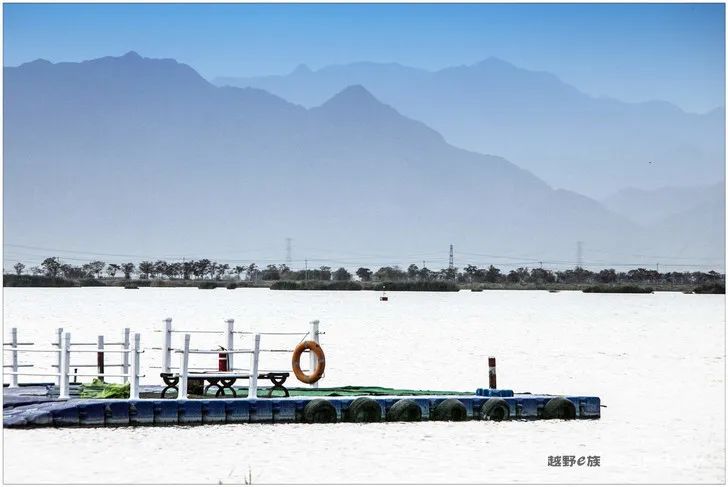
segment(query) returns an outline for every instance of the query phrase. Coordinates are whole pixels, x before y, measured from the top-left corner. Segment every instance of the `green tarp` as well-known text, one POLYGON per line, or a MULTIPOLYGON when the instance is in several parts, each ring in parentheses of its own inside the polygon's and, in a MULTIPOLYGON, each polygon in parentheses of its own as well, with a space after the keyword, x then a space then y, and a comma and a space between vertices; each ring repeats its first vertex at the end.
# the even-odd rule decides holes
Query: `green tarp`
MULTIPOLYGON (((408 396, 431 395, 470 395, 472 391, 467 392, 401 389, 397 389, 374 386, 343 386, 339 387, 323 387, 319 388, 301 387, 288 388, 290 396, 296 397, 317 396, 378 396, 387 395, 408 396)), ((80 398, 128 398, 130 393, 130 384, 109 384, 95 378, 90 384, 83 384, 80 391, 80 398)), ((234 387, 238 397, 247 397, 248 387, 234 387)), ((258 387, 258 397, 267 397, 270 387, 258 387)), ((208 397, 214 397, 217 388, 213 387, 204 395, 208 397)), ((284 393, 280 390, 276 390, 272 397, 283 397, 284 393)), ((152 397, 159 395, 147 393, 143 396, 152 397)), ((226 396, 230 397, 230 392, 226 391, 226 396)), ((191 394, 192 397, 201 397, 197 396, 191 394)), ((174 397, 173 391, 170 397, 174 397)))
POLYGON ((102 381, 95 377, 91 383, 82 385, 80 393, 80 397, 85 398, 129 398, 130 394, 130 384, 109 384, 102 381))

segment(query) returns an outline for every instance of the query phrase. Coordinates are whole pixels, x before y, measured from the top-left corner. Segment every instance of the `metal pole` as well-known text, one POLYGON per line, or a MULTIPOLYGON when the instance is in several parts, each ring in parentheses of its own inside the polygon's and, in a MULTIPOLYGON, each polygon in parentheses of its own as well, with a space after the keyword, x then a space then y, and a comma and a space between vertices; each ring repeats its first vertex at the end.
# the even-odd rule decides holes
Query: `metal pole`
MULTIPOLYGON (((319 320, 315 320, 310 323, 312 326, 311 332, 312 340, 319 344, 319 320)), ((317 363, 317 359, 315 354, 309 351, 310 367, 311 373, 316 369, 317 363)), ((309 385, 313 388, 318 388, 318 381, 309 385)))
POLYGON ((496 372, 496 361, 495 357, 488 357, 489 375, 489 389, 497 389, 496 372))
POLYGON ((70 332, 66 332, 62 341, 61 354, 61 361, 62 365, 59 371, 60 377, 59 399, 69 399, 70 397, 69 377, 70 373, 70 348, 71 336, 70 332))
POLYGON ((13 327, 11 330, 11 345, 13 349, 11 353, 12 366, 12 370, 13 374, 10 379, 10 387, 18 387, 18 354, 17 350, 18 345, 17 334, 17 328, 13 327))
MULTIPOLYGON (((134 352, 132 360, 131 370, 130 391, 130 399, 139 399, 139 379, 140 355, 141 351, 140 344, 140 333, 134 333, 134 352)), ((127 340, 129 328, 125 329, 127 340)))
MULTIPOLYGON (((62 348, 63 328, 56 328, 56 345, 58 349, 57 358, 57 369, 60 375, 61 374, 62 368, 62 348)), ((56 378, 54 383, 60 387, 61 381, 60 376, 56 378)))
POLYGON ((257 388, 258 370, 259 364, 260 342, 260 334, 256 333, 254 337, 254 349, 251 358, 252 363, 249 384, 248 399, 257 399, 257 388))
MULTIPOLYGON (((124 350, 130 350, 130 328, 124 328, 122 341, 124 350)), ((129 374, 129 352, 122 352, 122 374, 129 374)), ((129 381, 129 377, 124 377, 123 382, 125 383, 129 381)))
POLYGON ((179 387, 178 399, 187 399, 188 379, 189 351, 190 338, 190 334, 185 334, 184 339, 184 345, 182 357, 181 372, 179 387))
POLYGON ((172 318, 168 318, 164 320, 163 342, 162 353, 162 373, 170 373, 171 351, 172 318))
MULTIPOLYGON (((98 379, 104 383, 104 351, 97 351, 97 373, 99 374, 98 379)), ((97 339, 97 346, 98 350, 104 350, 104 336, 100 335, 97 339)))
MULTIPOLYGON (((226 320, 227 328, 226 335, 227 341, 226 339, 227 350, 234 350, 234 318, 226 320)), ((233 363, 233 354, 229 353, 227 356, 227 370, 230 371, 234 370, 233 363)))

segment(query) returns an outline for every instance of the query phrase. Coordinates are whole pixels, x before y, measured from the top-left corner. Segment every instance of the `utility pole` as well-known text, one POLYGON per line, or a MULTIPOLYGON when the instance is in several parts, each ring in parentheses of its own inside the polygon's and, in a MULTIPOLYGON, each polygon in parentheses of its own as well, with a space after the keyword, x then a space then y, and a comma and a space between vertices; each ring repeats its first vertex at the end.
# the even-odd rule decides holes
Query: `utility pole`
POLYGON ((286 263, 290 266, 292 259, 291 255, 292 253, 292 249, 291 251, 292 245, 292 239, 290 238, 286 238, 286 263))
POLYGON ((454 261, 453 246, 454 245, 450 244, 449 253, 449 269, 453 269, 454 267, 454 261))

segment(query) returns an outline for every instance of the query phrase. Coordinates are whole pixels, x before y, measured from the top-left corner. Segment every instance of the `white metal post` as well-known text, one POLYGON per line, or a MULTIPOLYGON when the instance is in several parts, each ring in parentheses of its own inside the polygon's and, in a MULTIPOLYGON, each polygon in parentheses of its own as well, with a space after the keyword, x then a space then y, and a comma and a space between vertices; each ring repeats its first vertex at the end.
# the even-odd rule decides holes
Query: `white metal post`
MULTIPOLYGON (((309 323, 312 325, 311 334, 312 340, 319 344, 319 320, 315 320, 309 323)), ((309 352, 310 368, 312 374, 317 365, 317 360, 316 356, 313 352, 309 352)), ((318 381, 309 385, 313 388, 318 388, 318 381)))
POLYGON ((189 351, 190 338, 190 334, 185 334, 184 339, 184 345, 182 357, 181 370, 181 374, 180 378, 179 385, 178 399, 187 399, 188 379, 189 351))
MULTIPOLYGON (((56 333, 56 345, 58 349, 57 360, 57 370, 59 374, 63 373, 62 372, 62 348, 63 328, 57 328, 56 333)), ((60 387, 61 382, 60 375, 55 378, 55 384, 60 387)))
POLYGON ((60 377, 59 399, 70 399, 70 389, 69 385, 70 377, 70 352, 71 334, 67 331, 63 337, 61 349, 61 367, 59 371, 60 377))
POLYGON ((260 334, 256 333, 254 336, 254 346, 253 353, 251 357, 252 365, 251 363, 251 368, 249 384, 248 397, 250 399, 257 399, 257 384, 259 364, 260 342, 260 334))
MULTIPOLYGON (((140 344, 140 333, 134 333, 134 351, 132 359, 131 369, 130 392, 130 398, 133 399, 140 399, 139 398, 140 356, 141 351, 140 344)), ((128 333, 129 329, 125 329, 127 341, 128 339, 128 333)))
POLYGON ((170 373, 171 369, 170 366, 171 358, 172 318, 168 318, 164 320, 163 340, 162 357, 162 373, 170 373))
MULTIPOLYGON (((122 341, 123 345, 123 350, 130 350, 130 328, 124 328, 122 341)), ((129 352, 127 351, 122 353, 122 374, 129 374, 129 352)), ((124 377, 122 382, 126 383, 129 379, 128 377, 124 377)))
MULTIPOLYGON (((226 342, 227 350, 234 350, 234 321, 235 320, 231 319, 226 320, 227 328, 226 335, 227 339, 226 342)), ((231 354, 227 354, 227 368, 230 372, 234 370, 233 364, 233 360, 234 354, 230 353, 231 354)))
POLYGON ((10 382, 10 387, 18 387, 18 353, 17 349, 18 345, 17 332, 17 328, 13 327, 11 330, 11 346, 13 350, 11 351, 12 369, 13 375, 11 375, 10 382))

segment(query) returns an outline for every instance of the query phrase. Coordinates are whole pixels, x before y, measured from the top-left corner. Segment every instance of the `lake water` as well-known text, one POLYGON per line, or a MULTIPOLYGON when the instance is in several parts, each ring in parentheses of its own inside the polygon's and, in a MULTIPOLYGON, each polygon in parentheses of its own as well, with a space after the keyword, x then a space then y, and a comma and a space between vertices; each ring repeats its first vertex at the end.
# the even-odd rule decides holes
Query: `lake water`
MULTIPOLYGON (((57 326, 72 332, 73 341, 94 341, 98 334, 120 338, 124 326, 141 333, 143 347, 160 347, 162 318, 170 316, 176 329, 224 330, 224 318, 235 318, 237 330, 306 331, 310 320, 320 319, 328 367, 321 386, 364 385, 473 391, 488 384, 487 356, 498 358, 498 386, 521 392, 600 396, 604 406, 600 421, 578 421, 352 424, 318 425, 225 425, 189 427, 4 430, 4 481, 10 483, 242 483, 251 475, 253 483, 495 483, 499 482, 678 483, 725 483, 725 296, 660 293, 652 295, 585 294, 580 292, 500 291, 445 293, 389 293, 390 302, 380 302, 375 292, 270 291, 266 289, 206 290, 187 288, 125 290, 116 288, 50 289, 4 289, 5 337, 12 326, 19 327, 19 340, 49 346, 57 326), (552 455, 599 456, 601 467, 548 467, 547 458, 552 455)), ((157 383, 160 352, 151 350, 142 355, 143 383, 157 383)), ((211 334, 192 336, 195 349, 225 344, 220 337, 211 334)), ((300 339, 293 337, 264 337, 262 347, 292 346, 300 339)), ((50 370, 53 356, 35 357, 39 369, 50 370)), ((291 363, 287 354, 264 365, 271 368, 291 363)), ((204 366, 216 366, 216 355, 203 357, 204 366)))

